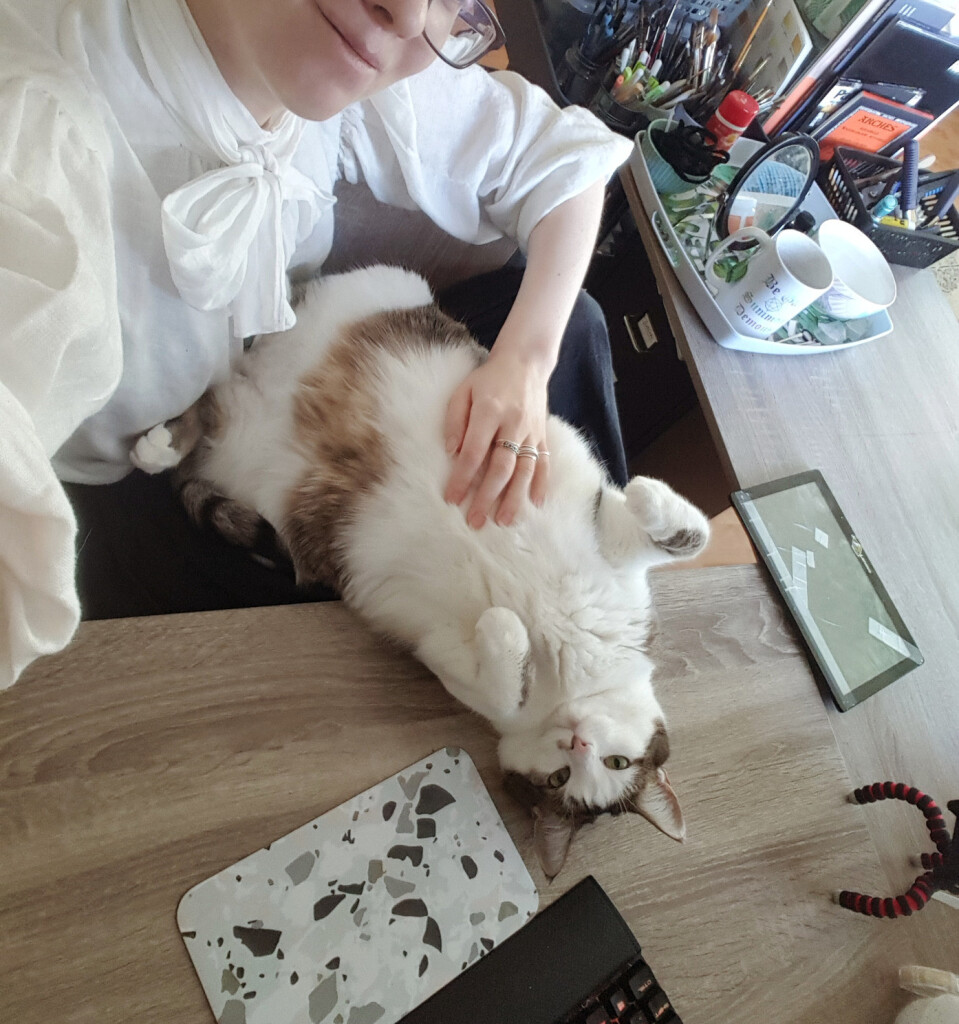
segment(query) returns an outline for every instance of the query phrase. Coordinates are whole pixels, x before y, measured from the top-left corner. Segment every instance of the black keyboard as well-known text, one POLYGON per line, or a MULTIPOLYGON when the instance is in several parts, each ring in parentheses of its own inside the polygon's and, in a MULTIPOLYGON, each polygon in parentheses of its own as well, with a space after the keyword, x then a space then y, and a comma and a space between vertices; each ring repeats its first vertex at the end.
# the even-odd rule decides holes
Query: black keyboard
POLYGON ((642 956, 638 955, 625 963, 606 979, 580 1004, 559 1020, 555 1024, 682 1024, 667 995, 658 983, 652 970, 642 956))
POLYGON ((681 1024, 681 1020, 645 958, 635 937, 600 885, 590 875, 561 896, 510 937, 403 1018, 400 1024, 681 1024))

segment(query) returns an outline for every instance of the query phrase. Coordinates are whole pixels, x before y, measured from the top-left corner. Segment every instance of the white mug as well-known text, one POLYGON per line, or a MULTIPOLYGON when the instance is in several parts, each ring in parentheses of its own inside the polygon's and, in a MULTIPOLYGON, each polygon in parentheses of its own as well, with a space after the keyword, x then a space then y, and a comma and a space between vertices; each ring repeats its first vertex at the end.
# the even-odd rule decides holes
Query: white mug
POLYGON ((799 231, 785 228, 773 237, 751 225, 727 237, 711 254, 704 269, 704 276, 717 304, 735 331, 748 337, 766 339, 826 291, 833 283, 833 271, 827 256, 816 243, 799 231), (715 272, 714 265, 732 244, 754 239, 760 246, 749 256, 745 273, 738 281, 726 281, 715 272))
POLYGON ((871 315, 892 304, 897 294, 896 280, 883 254, 869 237, 857 227, 840 219, 829 219, 821 223, 813 237, 829 260, 834 272, 833 285, 812 304, 816 310, 838 319, 849 320, 871 315))

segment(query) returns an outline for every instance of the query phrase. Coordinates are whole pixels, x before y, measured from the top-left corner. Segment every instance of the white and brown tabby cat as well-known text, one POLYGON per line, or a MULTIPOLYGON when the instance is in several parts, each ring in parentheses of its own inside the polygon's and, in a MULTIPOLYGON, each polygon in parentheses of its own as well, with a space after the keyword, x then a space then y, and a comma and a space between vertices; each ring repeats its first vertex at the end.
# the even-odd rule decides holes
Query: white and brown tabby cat
POLYGON ((679 804, 662 767, 669 751, 663 713, 650 685, 653 666, 644 651, 652 620, 646 570, 659 562, 696 555, 707 542, 708 524, 701 512, 661 482, 637 476, 624 490, 612 485, 578 432, 556 417, 549 419, 550 489, 542 508, 528 503, 513 525, 470 529, 462 509, 446 504, 442 495, 452 465, 444 445, 443 419, 452 391, 487 355, 462 326, 439 311, 423 278, 398 268, 373 267, 310 282, 297 306, 298 323, 290 332, 258 338, 230 380, 208 392, 188 413, 140 437, 131 458, 148 473, 177 465, 181 494, 194 519, 210 518, 234 542, 247 544, 266 519, 293 563, 298 581, 330 583, 373 628, 407 645, 455 697, 487 719, 500 735, 499 755, 508 788, 533 811, 536 852, 549 878, 559 871, 577 826, 603 812, 636 811, 677 840, 686 832, 679 804))

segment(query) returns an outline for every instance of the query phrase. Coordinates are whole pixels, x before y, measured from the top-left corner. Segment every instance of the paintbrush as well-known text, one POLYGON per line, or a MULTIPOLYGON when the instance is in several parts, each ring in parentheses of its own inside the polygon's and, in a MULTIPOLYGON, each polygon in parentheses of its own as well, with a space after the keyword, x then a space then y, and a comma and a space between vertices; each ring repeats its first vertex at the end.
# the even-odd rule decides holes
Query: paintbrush
POLYGON ((772 5, 775 0, 767 0, 766 4, 749 34, 731 70, 731 75, 734 76, 738 73, 757 33, 772 5))
POLYGON ((755 82, 758 76, 768 63, 769 57, 767 56, 762 59, 748 76, 741 88, 748 93, 755 82))
POLYGON ((718 8, 714 8, 710 11, 709 22, 710 28, 705 35, 705 50, 703 58, 703 75, 702 84, 706 84, 710 81, 715 61, 716 50, 720 37, 718 26, 718 8))

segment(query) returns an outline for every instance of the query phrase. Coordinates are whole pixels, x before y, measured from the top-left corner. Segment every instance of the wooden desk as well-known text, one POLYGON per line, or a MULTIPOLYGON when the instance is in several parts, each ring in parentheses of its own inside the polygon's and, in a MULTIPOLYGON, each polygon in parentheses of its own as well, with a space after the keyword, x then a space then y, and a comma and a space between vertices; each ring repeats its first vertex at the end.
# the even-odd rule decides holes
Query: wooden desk
MULTIPOLYGON (((748 486, 812 468, 821 469, 925 656, 925 664, 851 711, 841 715, 825 695, 830 723, 856 786, 886 779, 906 782, 930 793, 942 806, 959 795, 959 353, 959 324, 930 272, 894 267, 900 293, 890 312, 896 329, 891 336, 844 352, 788 356, 760 355, 726 350, 713 341, 663 255, 627 167, 622 176, 630 205, 646 247, 677 343, 686 362, 732 486, 748 486)), ((902 892, 916 874, 905 854, 930 848, 922 817, 905 804, 887 802, 863 810, 889 880, 887 892, 902 892)), ((959 913, 935 904, 907 923, 923 963, 959 971, 959 913)))
MULTIPOLYGON (((450 698, 420 665, 378 642, 339 604, 327 604, 86 623, 65 653, 36 662, 13 689, 0 694, 0 999, 3 1018, 16 1024, 149 1021, 206 1024, 211 1018, 174 923, 180 894, 201 879, 443 745, 456 744, 471 752, 535 878, 528 818, 501 792, 492 733, 450 698)), ((581 831, 563 874, 541 889, 542 905, 591 872, 622 910, 687 1024, 729 1021, 823 1024, 890 1021, 904 1000, 896 985, 897 966, 916 961, 911 924, 953 912, 938 905, 905 922, 877 922, 832 905, 829 893, 843 887, 884 892, 886 884, 860 808, 844 802, 851 786, 818 691, 790 627, 756 566, 655 573, 654 588, 660 624, 652 652, 672 738, 671 777, 684 805, 690 838, 676 845, 635 815, 603 820, 581 831)))

